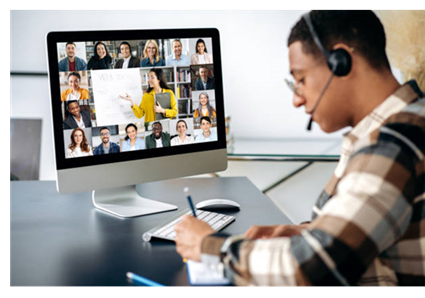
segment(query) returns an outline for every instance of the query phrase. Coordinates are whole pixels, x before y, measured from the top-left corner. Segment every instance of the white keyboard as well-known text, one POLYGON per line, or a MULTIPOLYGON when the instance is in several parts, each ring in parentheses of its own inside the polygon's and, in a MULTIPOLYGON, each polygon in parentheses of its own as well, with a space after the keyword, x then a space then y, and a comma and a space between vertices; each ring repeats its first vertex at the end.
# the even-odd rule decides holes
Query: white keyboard
MULTIPOLYGON (((183 211, 183 212, 168 220, 162 224, 148 231, 143 234, 143 241, 150 241, 152 237, 174 241, 174 238, 176 234, 174 228, 181 220, 184 215, 188 214, 192 215, 192 210, 188 209, 183 211)), ((200 210, 196 210, 197 218, 208 223, 216 232, 221 230, 235 220, 234 216, 227 215, 218 213, 200 210)))

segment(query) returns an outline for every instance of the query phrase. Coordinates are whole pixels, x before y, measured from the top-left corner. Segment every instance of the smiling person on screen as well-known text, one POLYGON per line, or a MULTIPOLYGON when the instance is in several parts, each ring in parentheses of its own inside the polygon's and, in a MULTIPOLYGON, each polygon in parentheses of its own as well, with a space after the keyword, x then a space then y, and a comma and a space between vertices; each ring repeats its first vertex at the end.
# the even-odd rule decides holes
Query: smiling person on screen
POLYGON ((164 74, 163 70, 159 68, 153 68, 148 75, 148 82, 149 86, 146 92, 143 96, 140 105, 136 105, 132 97, 127 94, 124 96, 120 95, 120 98, 129 101, 131 104, 131 108, 135 116, 139 118, 145 116, 144 122, 152 122, 156 120, 156 114, 159 113, 163 114, 163 116, 168 118, 172 118, 177 116, 177 102, 174 93, 168 85, 164 74), (155 93, 170 93, 170 109, 166 109, 162 108, 160 104, 155 102, 155 93))

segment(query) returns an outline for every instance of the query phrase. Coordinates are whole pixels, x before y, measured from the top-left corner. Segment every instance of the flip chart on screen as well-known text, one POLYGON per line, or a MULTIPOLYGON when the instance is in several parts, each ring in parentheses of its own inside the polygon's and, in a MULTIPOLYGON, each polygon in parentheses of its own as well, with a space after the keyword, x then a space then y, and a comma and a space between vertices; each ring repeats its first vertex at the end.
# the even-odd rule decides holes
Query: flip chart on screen
POLYGON ((135 104, 140 105, 143 93, 142 91, 141 82, 140 70, 135 68, 136 69, 123 69, 95 70, 91 71, 93 90, 93 94, 95 105, 95 110, 97 122, 97 126, 101 126, 123 124, 138 122, 142 122, 142 119, 137 118, 131 109, 131 103, 119 97, 127 94, 132 97, 135 104))

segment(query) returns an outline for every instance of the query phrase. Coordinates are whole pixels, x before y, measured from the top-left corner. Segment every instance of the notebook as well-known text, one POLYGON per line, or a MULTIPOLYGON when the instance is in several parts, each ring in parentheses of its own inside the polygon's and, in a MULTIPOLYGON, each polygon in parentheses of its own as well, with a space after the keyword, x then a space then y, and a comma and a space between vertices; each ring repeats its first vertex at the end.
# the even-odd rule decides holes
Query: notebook
POLYGON ((201 262, 197 262, 189 260, 186 262, 189 281, 190 285, 200 285, 207 286, 212 285, 219 286, 230 285, 230 281, 221 274, 214 270, 210 270, 206 265, 201 262))
MULTIPOLYGON (((155 104, 159 103, 163 109, 171 109, 171 98, 170 93, 166 92, 168 93, 161 93, 155 94, 155 104)), ((164 117, 162 113, 156 113, 156 120, 161 120, 167 118, 165 117, 164 117)))

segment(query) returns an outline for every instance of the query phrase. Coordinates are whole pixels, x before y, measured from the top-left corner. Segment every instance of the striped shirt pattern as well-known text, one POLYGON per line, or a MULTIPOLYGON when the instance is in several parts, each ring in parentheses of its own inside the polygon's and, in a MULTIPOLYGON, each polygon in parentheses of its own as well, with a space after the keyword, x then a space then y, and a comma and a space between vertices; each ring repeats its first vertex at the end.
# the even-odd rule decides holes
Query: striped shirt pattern
POLYGON ((340 159, 333 175, 313 208, 312 223, 298 236, 259 240, 233 239, 221 234, 215 234, 205 238, 202 244, 202 256, 215 256, 223 265, 225 275, 237 285, 372 285, 425 285, 425 99, 415 81, 410 81, 401 87, 360 122, 344 137, 340 159))

